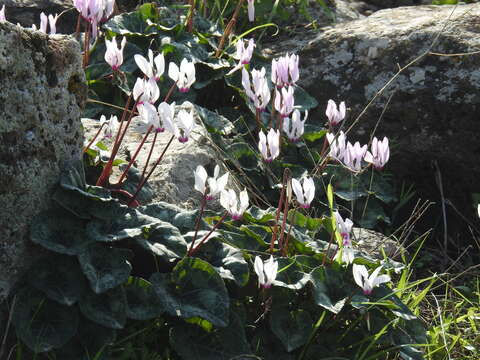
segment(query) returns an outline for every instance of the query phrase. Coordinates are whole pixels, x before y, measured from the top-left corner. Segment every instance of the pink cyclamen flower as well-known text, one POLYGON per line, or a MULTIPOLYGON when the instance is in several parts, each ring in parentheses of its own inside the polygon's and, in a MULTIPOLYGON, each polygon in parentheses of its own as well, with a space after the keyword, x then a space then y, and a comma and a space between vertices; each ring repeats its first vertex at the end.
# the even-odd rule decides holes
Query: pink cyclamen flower
POLYGON ((265 75, 266 71, 264 67, 261 68, 263 69, 259 70, 254 69, 251 73, 252 79, 252 83, 250 80, 250 76, 248 72, 244 67, 242 70, 242 85, 246 93, 249 98, 254 104, 255 108, 259 111, 263 111, 267 106, 270 99, 270 91, 265 75))
POLYGON ((266 137, 262 130, 260 130, 258 148, 263 158, 266 162, 270 162, 279 156, 280 152, 280 135, 279 130, 270 129, 266 137))
POLYGON ((286 55, 281 57, 277 59, 272 59, 271 74, 271 81, 278 87, 276 88, 281 88, 286 85, 293 85, 298 81, 299 77, 299 56, 294 54, 289 55, 288 52, 286 55))
POLYGON ((340 234, 342 238, 342 260, 348 264, 353 262, 354 256, 351 239, 351 234, 353 223, 350 219, 346 218, 344 221, 338 211, 335 211, 334 214, 337 228, 336 229, 340 234))
POLYGON ((180 92, 188 92, 190 88, 195 81, 196 80, 195 75, 195 67, 193 62, 189 62, 188 60, 184 58, 181 63, 179 68, 175 63, 171 62, 169 65, 168 75, 176 84, 180 92))
POLYGON ((245 47, 245 44, 243 39, 239 39, 236 44, 236 55, 235 57, 239 59, 238 63, 232 70, 227 73, 227 75, 231 75, 232 74, 243 67, 244 65, 249 64, 250 61, 253 53, 254 47, 256 46, 253 39, 249 39, 247 47, 245 47))
POLYGON ((153 52, 150 48, 148 51, 148 61, 146 58, 139 54, 134 55, 134 59, 137 65, 140 69, 147 77, 149 79, 154 78, 157 82, 164 73, 165 65, 165 60, 163 54, 159 54, 153 58, 153 52))
POLYGON ((290 141, 296 142, 300 139, 304 132, 304 128, 305 122, 308 116, 308 111, 305 111, 304 119, 302 121, 301 118, 300 111, 297 109, 295 109, 292 114, 291 119, 287 117, 283 119, 283 130, 287 136, 290 141))
POLYGON ((243 213, 245 212, 249 205, 249 198, 246 189, 240 192, 238 200, 236 195, 235 190, 229 189, 221 191, 220 200, 220 204, 225 208, 232 218, 234 220, 239 220, 243 217, 243 213))
POLYGON ((345 118, 346 110, 345 102, 341 102, 338 109, 336 104, 333 100, 329 99, 327 105, 326 114, 329 120, 329 123, 333 126, 337 125, 338 124, 345 118))
POLYGON ((5 6, 4 4, 0 10, 0 21, 7 21, 5 15, 5 6))
POLYGON ((367 151, 367 145, 361 146, 358 141, 353 145, 349 142, 347 142, 347 146, 344 153, 343 162, 346 167, 350 170, 354 172, 359 172, 361 169, 363 159, 367 151))
POLYGON ((248 8, 248 17, 250 22, 253 22, 254 20, 255 13, 254 0, 247 0, 248 2, 247 6, 248 8))
POLYGON ((200 165, 198 165, 194 173, 195 179, 195 189, 205 195, 205 199, 208 201, 212 200, 225 189, 228 181, 229 173, 227 172, 220 177, 218 177, 220 169, 218 165, 215 166, 214 173, 214 177, 208 177, 207 173, 204 167, 200 165))
POLYGON ((305 177, 302 184, 299 180, 292 178, 292 187, 295 194, 298 202, 301 208, 309 208, 310 204, 313 200, 315 193, 315 188, 314 183, 312 178, 305 177))
POLYGON ((179 142, 183 143, 188 142, 191 131, 194 129, 195 125, 193 109, 189 112, 182 109, 178 114, 176 119, 174 119, 166 116, 163 120, 165 125, 165 128, 177 138, 179 142))
POLYGON ((390 153, 389 148, 389 142, 387 137, 384 137, 382 141, 380 141, 374 136, 371 146, 371 152, 367 151, 364 158, 366 162, 370 163, 377 169, 381 170, 388 161, 390 153))
POLYGON ((275 280, 278 272, 278 262, 274 260, 272 255, 267 261, 263 262, 259 256, 255 256, 254 269, 257 275, 258 279, 259 287, 266 288, 270 288, 275 280))
POLYGON ((330 148, 329 155, 329 156, 338 161, 342 162, 346 151, 346 137, 342 130, 338 135, 335 140, 335 135, 332 133, 327 133, 327 140, 329 143, 330 148))
POLYGON ((281 89, 281 92, 275 89, 275 100, 274 105, 276 110, 278 111, 282 118, 288 117, 292 112, 294 108, 294 89, 292 86, 288 86, 288 88, 285 87, 281 89))
POLYGON ((357 285, 361 287, 365 295, 370 295, 375 287, 383 283, 389 282, 391 279, 389 275, 379 275, 382 268, 382 266, 377 267, 369 277, 367 269, 364 265, 353 264, 353 273, 354 279, 357 285))
POLYGON ((117 71, 123 63, 123 53, 126 43, 126 37, 123 37, 121 44, 119 49, 116 40, 115 35, 111 40, 105 39, 106 50, 105 55, 105 61, 111 66, 113 71, 117 71))

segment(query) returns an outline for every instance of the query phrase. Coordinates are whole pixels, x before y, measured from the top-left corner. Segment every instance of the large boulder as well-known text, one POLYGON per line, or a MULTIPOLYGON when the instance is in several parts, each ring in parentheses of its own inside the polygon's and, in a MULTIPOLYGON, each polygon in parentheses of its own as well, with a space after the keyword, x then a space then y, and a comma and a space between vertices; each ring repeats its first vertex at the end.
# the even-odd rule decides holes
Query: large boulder
POLYGON ((80 49, 78 43, 70 37, 61 35, 49 36, 43 33, 24 29, 10 23, 0 22, 0 81, 2 88, 0 95, 0 204, 0 301, 8 292, 22 270, 31 262, 39 250, 32 246, 28 238, 29 224, 34 216, 51 205, 51 192, 59 177, 61 167, 64 161, 81 158, 83 135, 79 118, 86 99, 86 89, 85 78, 81 65, 80 49))
MULTIPOLYGON (((463 54, 479 50, 480 42, 477 23, 480 18, 480 4, 452 6, 416 6, 382 10, 366 18, 342 23, 322 29, 318 32, 277 45, 271 52, 278 53, 297 51, 300 55, 301 72, 300 77, 301 83, 319 102, 320 106, 310 116, 311 121, 326 122, 325 109, 328 99, 345 100, 349 109, 346 126, 350 125, 374 97, 380 92, 349 135, 349 139, 367 141, 379 118, 383 116, 375 133, 377 137, 387 136, 391 139, 392 155, 388 169, 394 172, 397 179, 415 183, 417 194, 424 198, 438 200, 437 207, 440 211, 440 192, 435 180, 437 175, 441 173, 444 194, 461 212, 471 218, 475 216, 471 195, 479 192, 480 167, 478 135, 480 131, 478 116, 480 104, 480 58, 479 54, 452 56, 443 56, 438 54, 463 54)), ((456 215, 447 217, 451 221, 456 215)))

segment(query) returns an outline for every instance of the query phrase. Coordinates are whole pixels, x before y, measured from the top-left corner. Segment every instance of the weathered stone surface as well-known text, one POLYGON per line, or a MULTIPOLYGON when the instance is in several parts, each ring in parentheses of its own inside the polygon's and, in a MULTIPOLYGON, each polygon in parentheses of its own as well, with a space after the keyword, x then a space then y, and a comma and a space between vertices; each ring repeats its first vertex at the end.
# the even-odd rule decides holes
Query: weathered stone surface
POLYGON ((34 215, 50 206, 51 189, 58 180, 61 164, 67 160, 80 158, 83 136, 79 119, 86 97, 86 87, 78 43, 70 37, 61 35, 49 36, 40 32, 34 32, 9 23, 0 23, 0 83, 2 87, 0 94, 0 213, 0 299, 7 294, 12 284, 23 268, 27 265, 38 250, 33 248, 28 239, 28 227, 34 215))
MULTIPOLYGON (((479 191, 480 170, 478 136, 480 129, 478 114, 480 103, 480 58, 478 54, 463 56, 439 56, 431 54, 422 58, 403 71, 373 103, 349 136, 353 139, 367 141, 382 111, 386 110, 375 135, 389 137, 393 146, 392 156, 388 169, 393 171, 397 177, 416 184, 415 190, 422 197, 440 201, 431 162, 437 161, 442 175, 445 197, 451 200, 462 213, 474 218, 471 194, 479 191), (391 101, 387 107, 387 100, 391 95, 391 101)), ((480 4, 457 6, 413 6, 378 11, 369 17, 324 28, 309 39, 305 37, 293 39, 276 47, 273 52, 297 51, 300 55, 301 73, 301 83, 322 105, 308 117, 323 123, 326 119, 324 112, 328 99, 345 100, 349 108, 346 126, 350 124, 382 87, 396 74, 399 69, 429 50, 436 53, 466 53, 479 50, 480 44, 478 25, 480 18, 480 4)))
POLYGON ((19 23, 23 26, 29 28, 34 24, 39 28, 40 20, 41 11, 47 14, 62 14, 57 21, 57 33, 67 34, 74 33, 78 14, 74 7, 72 0, 0 0, 0 7, 5 6, 6 17, 8 21, 15 24, 19 23))

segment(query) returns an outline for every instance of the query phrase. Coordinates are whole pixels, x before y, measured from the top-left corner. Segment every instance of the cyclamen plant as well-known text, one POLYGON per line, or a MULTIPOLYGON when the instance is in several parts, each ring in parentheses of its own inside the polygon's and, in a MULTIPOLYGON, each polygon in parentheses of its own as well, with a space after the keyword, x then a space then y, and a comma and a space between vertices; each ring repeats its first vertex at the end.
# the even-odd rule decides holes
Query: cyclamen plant
MULTIPOLYGON (((237 57, 229 59, 222 51, 221 38, 216 50, 190 30, 185 41, 177 28, 195 26, 195 15, 187 15, 171 30, 161 22, 160 13, 153 4, 144 4, 139 11, 103 25, 109 37, 106 54, 98 54, 100 46, 92 48, 97 58, 104 58, 117 76, 124 70, 133 84, 119 82, 113 77, 100 77, 126 98, 122 115, 117 118, 101 116, 99 134, 90 141, 91 148, 104 147, 95 138, 109 138, 113 141, 108 161, 95 162, 95 171, 102 170, 95 187, 86 183, 82 166, 73 166, 63 177, 53 198, 60 208, 40 214, 33 224, 32 240, 56 255, 31 271, 28 285, 19 295, 18 309, 13 317, 19 336, 34 352, 59 351, 59 358, 66 347, 79 343, 80 358, 111 349, 116 334, 129 329, 131 321, 150 321, 155 335, 171 359, 203 359, 247 357, 265 358, 265 352, 288 358, 306 359, 325 349, 322 331, 342 340, 331 347, 332 356, 348 358, 373 356, 387 345, 403 347, 422 341, 417 339, 400 342, 395 331, 407 332, 406 318, 414 318, 387 285, 392 267, 353 250, 352 231, 353 221, 340 216, 332 184, 326 186, 327 200, 314 184, 324 180, 322 164, 334 158, 356 176, 360 176, 367 163, 382 169, 389 159, 388 140, 374 140, 369 151, 358 142, 351 146, 343 132, 333 133, 334 124, 313 133, 305 127, 308 111, 300 98, 298 56, 293 53, 272 61, 272 74, 264 67, 255 70, 254 41, 237 41, 237 57), (222 149, 228 171, 221 175, 217 165, 211 177, 201 164, 191 173, 192 187, 202 194, 200 210, 187 210, 162 202, 145 204, 140 195, 148 191, 148 180, 175 139, 182 143, 192 140, 192 131, 203 123, 207 125, 206 136, 222 149), (216 51, 223 58, 210 68, 218 80, 235 81, 232 70, 224 65, 229 60, 232 68, 242 67, 242 81, 232 85, 253 107, 242 101, 239 108, 250 108, 256 121, 244 114, 248 137, 243 128, 224 136, 222 126, 235 128, 237 124, 196 104, 189 112, 181 107, 182 98, 195 84, 197 72, 209 64, 204 58, 195 69, 196 54, 216 51), (144 136, 115 184, 109 182, 116 158, 127 131, 134 129, 144 136), (149 41, 122 28, 132 18, 155 31, 168 32, 173 41, 165 48, 157 44, 157 33, 145 35, 149 41), (375 335, 370 328, 370 318, 387 333, 383 343, 366 348, 344 332, 375 335), (137 172, 134 164, 149 137, 153 137, 145 166, 137 172), (124 49, 149 43, 149 47, 131 59, 123 56, 124 49), (171 138, 158 155, 154 152, 158 135, 166 132, 171 138), (217 214, 205 209, 217 200, 225 212, 217 214), (88 334, 94 334, 99 347, 88 343, 88 334), (315 151, 319 141, 324 141, 323 151, 315 151), (375 269, 371 275, 359 262, 375 269), (229 181, 238 185, 239 192, 229 187, 229 181), (52 318, 44 328, 38 321, 52 318), (138 69, 128 74, 127 69, 136 64, 138 69), (305 149, 314 154, 305 161, 305 149), (120 48, 115 39, 123 35, 120 48), (183 53, 193 46, 190 57, 183 53), (274 86, 269 88, 269 77, 274 86)), ((87 17, 98 7, 104 21, 110 2, 78 1, 87 17)), ((337 123, 345 122, 345 106, 343 101, 338 110, 328 112, 337 123)), ((211 90, 198 86, 192 93, 211 90)), ((98 29, 97 41, 102 41, 102 29, 98 29)), ((85 154, 92 153, 87 144, 85 154)))

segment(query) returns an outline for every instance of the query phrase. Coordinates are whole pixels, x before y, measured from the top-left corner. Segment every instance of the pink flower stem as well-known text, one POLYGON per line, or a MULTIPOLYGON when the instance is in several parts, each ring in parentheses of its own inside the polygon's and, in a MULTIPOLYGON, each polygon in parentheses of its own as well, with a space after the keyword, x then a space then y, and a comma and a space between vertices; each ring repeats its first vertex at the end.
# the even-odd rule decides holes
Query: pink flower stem
POLYGON ((142 147, 147 139, 153 128, 153 126, 150 126, 143 138, 142 141, 137 148, 136 151, 121 176, 116 185, 117 186, 121 186, 122 184, 122 180, 124 179, 128 172, 130 168, 133 164, 137 157, 142 147))
POLYGON ((150 160, 156 141, 158 133, 156 132, 155 132, 151 147, 145 164, 142 173, 141 177, 141 181, 143 181, 145 174, 149 164, 150 160))
POLYGON ((187 256, 193 256, 199 249, 203 244, 210 236, 219 226, 225 219, 228 214, 227 210, 221 218, 210 231, 198 244, 195 248, 189 250, 187 254, 187 256))
POLYGON ((260 110, 258 109, 256 109, 256 127, 257 133, 259 133, 261 128, 260 115, 260 110))
MULTIPOLYGON (((270 252, 273 253, 274 249, 274 245, 277 238, 278 226, 278 225, 280 214, 282 207, 284 207, 284 203, 286 195, 286 170, 288 170, 289 169, 285 169, 283 176, 282 185, 282 189, 279 201, 277 206, 277 210, 275 223, 274 228, 272 233, 272 237, 270 245, 270 252)), ((280 248, 281 247, 281 243, 279 243, 280 248)))
POLYGON ((164 102, 167 102, 172 94, 176 87, 176 83, 174 82, 170 88, 164 100, 164 102))
POLYGON ((88 151, 91 145, 92 145, 99 135, 105 124, 105 123, 106 122, 102 123, 99 129, 93 138, 84 149, 83 152, 84 153, 88 151))
POLYGON ((159 157, 152 168, 150 170, 146 177, 139 183, 135 192, 132 197, 132 199, 128 205, 128 206, 132 206, 133 201, 135 200, 139 192, 152 174, 155 169, 161 161, 162 160, 164 155, 175 137, 173 134, 172 136, 159 157))
POLYGON ((194 236, 189 250, 188 253, 192 252, 197 236, 200 224, 205 207, 207 200, 207 193, 208 189, 205 189, 202 200, 200 210, 200 212, 197 218, 196 223, 194 236))

